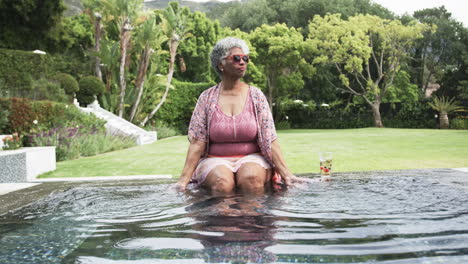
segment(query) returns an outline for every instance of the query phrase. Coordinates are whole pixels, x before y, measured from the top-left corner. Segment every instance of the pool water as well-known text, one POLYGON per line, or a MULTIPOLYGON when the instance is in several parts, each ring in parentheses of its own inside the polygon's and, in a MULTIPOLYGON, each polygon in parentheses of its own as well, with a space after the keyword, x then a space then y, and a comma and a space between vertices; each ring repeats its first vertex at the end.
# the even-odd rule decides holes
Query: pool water
POLYGON ((192 190, 184 194, 178 193, 171 188, 172 182, 150 184, 143 182, 123 183, 81 183, 64 191, 56 192, 22 208, 0 216, 0 263, 177 263, 399 263, 468 263, 468 174, 448 170, 416 170, 412 171, 335 174, 332 182, 307 183, 295 188, 258 195, 211 196, 202 191, 192 190))

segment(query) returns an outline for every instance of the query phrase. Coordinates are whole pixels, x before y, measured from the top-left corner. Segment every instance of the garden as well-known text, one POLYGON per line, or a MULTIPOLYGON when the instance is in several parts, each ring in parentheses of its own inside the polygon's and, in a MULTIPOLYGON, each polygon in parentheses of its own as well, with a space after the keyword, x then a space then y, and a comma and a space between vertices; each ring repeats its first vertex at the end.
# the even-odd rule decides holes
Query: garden
POLYGON ((0 263, 396 263, 467 263, 468 141, 468 29, 442 6, 399 16, 371 0, 256 0, 196 3, 188 1, 100 0, 25 0, 21 1, 0 1, 0 100, 0 263), (184 192, 176 191, 174 183, 182 170, 188 147, 187 128, 199 94, 220 81, 210 64, 210 50, 216 42, 227 36, 242 38, 248 43, 250 59, 244 81, 261 89, 267 97, 274 119, 280 146, 291 172, 308 180, 292 188, 265 188, 256 193, 215 194, 189 184, 184 192), (148 131, 157 131, 158 141, 138 146, 132 136, 109 132, 108 123, 85 109, 90 103, 148 131), (330 169, 333 160, 332 181, 318 176, 330 169), (333 158, 319 159, 318 152, 333 152, 333 158), (28 159, 36 162, 28 168, 27 150, 42 149, 31 154, 28 159))
POLYGON ((147 9, 143 0, 82 0, 80 12, 69 13, 70 1, 54 0, 40 7, 35 1, 29 0, 17 5, 0 3, 1 24, 0 51, 0 132, 4 152, 24 147, 56 146, 57 170, 41 177, 51 177, 166 174, 178 176, 188 144, 185 136, 193 108, 200 93, 220 81, 210 65, 209 52, 216 41, 226 36, 233 36, 245 39, 251 50, 251 62, 244 80, 260 88, 267 95, 287 160, 295 173, 311 172, 310 162, 316 160, 315 153, 322 149, 336 151, 337 171, 393 170, 397 169, 466 167, 468 119, 468 30, 443 7, 419 10, 412 15, 398 17, 383 7, 370 1, 361 1, 359 5, 342 1, 343 6, 321 3, 323 8, 316 8, 318 0, 302 1, 304 13, 293 7, 292 0, 283 6, 258 0, 239 3, 218 3, 203 12, 193 11, 174 2, 160 9, 147 9), (136 146, 133 137, 107 133, 104 121, 92 115, 81 112, 74 103, 85 106, 96 100, 105 109, 147 130, 157 130, 160 141, 147 146, 136 146))

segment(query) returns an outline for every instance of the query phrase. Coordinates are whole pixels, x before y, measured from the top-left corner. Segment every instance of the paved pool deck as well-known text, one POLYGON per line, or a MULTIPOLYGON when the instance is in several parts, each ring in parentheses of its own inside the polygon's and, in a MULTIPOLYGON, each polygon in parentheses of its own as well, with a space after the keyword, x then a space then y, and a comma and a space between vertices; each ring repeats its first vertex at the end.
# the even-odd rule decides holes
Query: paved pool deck
MULTIPOLYGON (((172 175, 134 175, 130 176, 110 176, 88 177, 60 178, 53 178, 35 179, 34 181, 26 183, 0 183, 0 196, 3 195, 20 190, 32 187, 43 183, 52 182, 82 182, 105 181, 124 181, 147 180, 151 180, 172 179, 172 175)), ((468 173, 468 166, 463 168, 453 168, 451 169, 463 172, 468 173)))

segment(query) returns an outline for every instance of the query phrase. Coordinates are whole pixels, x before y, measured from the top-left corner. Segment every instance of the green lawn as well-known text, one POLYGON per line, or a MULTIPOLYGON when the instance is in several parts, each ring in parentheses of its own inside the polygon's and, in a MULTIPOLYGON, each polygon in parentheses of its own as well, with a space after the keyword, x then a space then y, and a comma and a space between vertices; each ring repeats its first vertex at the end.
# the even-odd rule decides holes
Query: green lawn
MULTIPOLYGON (((370 128, 363 129, 327 130, 282 130, 278 132, 281 147, 289 166, 294 173, 319 173, 318 151, 323 150, 334 152, 333 167, 336 172, 380 170, 392 170, 407 169, 468 167, 468 130, 453 130, 370 128)), ((160 140, 152 144, 70 161, 58 162, 56 171, 41 175, 41 178, 48 177, 72 177, 95 176, 169 174, 178 177, 184 163, 188 142, 186 136, 179 136, 160 140)))

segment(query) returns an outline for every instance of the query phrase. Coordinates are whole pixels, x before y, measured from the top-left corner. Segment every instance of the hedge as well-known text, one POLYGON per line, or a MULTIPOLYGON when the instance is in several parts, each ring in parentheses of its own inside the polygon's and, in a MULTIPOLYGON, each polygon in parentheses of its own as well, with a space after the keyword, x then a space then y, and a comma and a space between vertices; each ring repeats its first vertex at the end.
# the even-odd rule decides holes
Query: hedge
POLYGON ((4 49, 0 49, 0 97, 27 97, 32 88, 33 80, 38 80, 42 78, 49 79, 58 73, 67 73, 78 79, 83 76, 92 75, 92 69, 91 60, 87 58, 80 58, 73 56, 58 54, 36 54, 31 51, 4 49))
POLYGON ((187 131, 191 116, 196 104, 196 102, 200 94, 205 90, 216 84, 212 83, 200 83, 182 82, 175 79, 172 84, 176 88, 170 91, 170 93, 166 101, 160 109, 153 119, 158 120, 178 130, 178 132, 185 134, 187 131))
POLYGON ((15 96, 24 97, 32 88, 32 83, 33 79, 39 79, 48 75, 48 58, 46 55, 36 54, 26 51, 16 50, 0 49, 0 75, 0 95, 7 96, 15 96))
MULTIPOLYGON (((281 128, 298 128, 321 129, 336 129, 353 128, 374 127, 374 121, 373 115, 368 105, 351 105, 346 108, 336 106, 332 108, 324 107, 320 107, 312 110, 305 106, 300 109, 294 108, 290 108, 286 111, 282 111, 283 116, 277 122, 281 128), (289 117, 285 121, 285 116, 289 117)), ((381 115, 382 121, 385 127, 398 128, 437 128, 437 119, 435 118, 436 112, 430 108, 426 101, 422 101, 411 104, 393 103, 385 103, 381 104, 381 115)))

